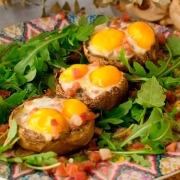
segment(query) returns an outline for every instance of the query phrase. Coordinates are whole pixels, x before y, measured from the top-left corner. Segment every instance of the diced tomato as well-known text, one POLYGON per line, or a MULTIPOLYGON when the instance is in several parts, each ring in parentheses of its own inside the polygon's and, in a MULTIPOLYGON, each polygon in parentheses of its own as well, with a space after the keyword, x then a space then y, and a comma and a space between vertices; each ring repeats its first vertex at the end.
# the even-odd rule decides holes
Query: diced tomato
POLYGON ((74 176, 74 180, 87 180, 88 178, 85 172, 81 171, 77 172, 76 172, 74 176))
POLYGON ((180 121, 180 112, 178 112, 175 116, 174 118, 176 121, 180 121))
POLYGON ((136 142, 132 144, 132 148, 137 150, 140 149, 144 148, 144 145, 140 142, 136 142))
POLYGON ((121 20, 124 22, 129 22, 131 20, 129 14, 127 13, 123 13, 121 16, 121 20))
POLYGON ((67 177, 68 176, 67 169, 65 163, 61 163, 60 166, 57 167, 56 170, 55 174, 58 176, 63 177, 67 177))
POLYGON ((169 104, 168 103, 165 107, 166 111, 168 112, 172 112, 173 106, 169 104))
MULTIPOLYGON (((117 139, 121 139, 119 140, 127 138, 131 133, 130 129, 129 131, 128 131, 120 136, 117 137, 117 139)), ((127 128, 125 128, 121 128, 117 129, 117 131, 113 134, 116 135, 123 133, 126 129, 127 128)))
POLYGON ((79 164, 79 169, 83 171, 88 172, 94 169, 96 165, 95 163, 89 160, 85 160, 87 161, 84 161, 80 163, 79 164))
POLYGON ((74 177, 77 172, 79 172, 79 168, 78 164, 74 163, 68 163, 66 166, 66 171, 69 177, 74 177))
POLYGON ((98 152, 90 151, 88 158, 93 162, 99 162, 101 159, 101 157, 99 153, 98 152))
POLYGON ((174 142, 170 143, 170 144, 166 146, 166 151, 169 152, 175 152, 176 151, 177 143, 177 142, 174 142))

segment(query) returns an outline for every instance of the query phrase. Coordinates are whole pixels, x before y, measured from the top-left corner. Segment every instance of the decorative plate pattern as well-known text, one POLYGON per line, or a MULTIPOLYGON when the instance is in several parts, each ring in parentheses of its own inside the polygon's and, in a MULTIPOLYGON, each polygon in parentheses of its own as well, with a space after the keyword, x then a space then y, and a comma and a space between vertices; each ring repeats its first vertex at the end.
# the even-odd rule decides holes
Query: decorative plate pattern
MULTIPOLYGON (((179 150, 178 148, 176 152, 172 153, 148 157, 151 164, 151 168, 147 168, 136 164, 127 162, 123 159, 119 159, 119 161, 115 163, 109 162, 101 162, 97 164, 97 170, 93 170, 90 174, 90 179, 101 180, 147 180, 163 178, 169 176, 173 173, 180 172, 180 141, 178 144, 179 150)), ((78 17, 75 14, 69 13, 66 19, 60 19, 54 16, 46 18, 36 19, 7 27, 1 30, 0 31, 0 44, 8 43, 13 41, 24 42, 33 37, 43 32, 57 29, 61 29, 62 27, 66 26, 70 23, 75 23, 78 21, 78 17)), ((59 180, 62 179, 53 174, 49 175, 44 172, 40 171, 36 171, 28 168, 20 164, 8 164, 0 161, 0 178, 12 180, 28 180, 32 179, 51 180, 59 180)), ((167 36, 173 32, 165 26, 154 25, 155 32, 161 32, 167 36)), ((95 19, 96 15, 88 15, 88 19, 90 22, 95 19)), ((173 33, 180 36, 179 32, 174 31, 173 33)), ((10 155, 14 152, 9 152, 8 155, 10 155)))

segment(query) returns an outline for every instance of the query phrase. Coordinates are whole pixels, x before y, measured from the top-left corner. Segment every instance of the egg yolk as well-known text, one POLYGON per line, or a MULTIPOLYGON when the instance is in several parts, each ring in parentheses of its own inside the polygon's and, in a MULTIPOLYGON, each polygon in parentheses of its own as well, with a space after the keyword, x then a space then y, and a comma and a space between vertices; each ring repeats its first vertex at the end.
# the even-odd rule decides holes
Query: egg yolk
POLYGON ((111 28, 107 29, 97 32, 92 38, 91 37, 90 44, 97 50, 101 52, 105 51, 109 51, 108 52, 113 50, 119 47, 119 45, 120 47, 125 36, 125 33, 122 31, 111 28))
POLYGON ((97 86, 100 87, 104 88, 110 86, 118 84, 121 80, 122 76, 123 75, 121 71, 119 71, 116 67, 108 65, 109 66, 104 66, 94 70, 94 71, 91 72, 89 77, 90 81, 92 84, 97 86))
POLYGON ((81 114, 89 111, 86 105, 79 100, 75 99, 68 99, 64 101, 63 104, 63 115, 68 118, 70 118, 74 115, 81 115, 81 114))
POLYGON ((75 64, 71 66, 61 73, 61 74, 59 78, 61 81, 66 82, 71 82, 75 80, 83 77, 88 71, 88 66, 84 64, 75 64))
POLYGON ((129 26, 127 30, 129 35, 131 36, 131 37, 137 44, 139 46, 142 48, 149 50, 151 47, 155 42, 155 34, 152 28, 147 24, 143 22, 136 22, 134 23, 133 23, 129 26))
POLYGON ((43 109, 38 109, 33 112, 30 116, 27 122, 28 126, 35 131, 39 133, 46 134, 57 135, 62 132, 64 131, 68 131, 69 129, 69 125, 67 121, 65 119, 60 112, 54 109, 42 108, 43 109))

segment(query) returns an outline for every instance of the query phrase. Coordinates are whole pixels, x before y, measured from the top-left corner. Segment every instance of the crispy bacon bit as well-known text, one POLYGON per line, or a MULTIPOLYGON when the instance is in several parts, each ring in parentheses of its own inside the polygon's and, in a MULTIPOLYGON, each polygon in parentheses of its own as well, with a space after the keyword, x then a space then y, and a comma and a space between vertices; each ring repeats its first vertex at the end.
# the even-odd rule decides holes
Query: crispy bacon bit
POLYGON ((174 91, 168 90, 166 92, 166 100, 170 103, 175 103, 176 99, 176 97, 174 93, 172 92, 174 91))
POLYGON ((130 22, 131 20, 131 19, 128 13, 123 13, 125 14, 122 14, 120 19, 122 20, 120 21, 126 22, 130 22))
POLYGON ((92 112, 85 112, 81 114, 80 113, 80 117, 81 117, 83 121, 89 121, 93 120, 98 116, 92 112))
POLYGON ((161 45, 165 44, 166 40, 166 38, 164 34, 159 32, 158 34, 157 32, 157 39, 160 45, 161 43, 161 45))
POLYGON ((65 95, 69 97, 74 97, 76 95, 76 91, 72 89, 68 89, 65 91, 65 95))
POLYGON ((90 66, 95 67, 99 67, 100 66, 100 62, 98 61, 93 61, 90 65, 90 66))
POLYGON ((134 55, 134 53, 130 45, 126 40, 123 44, 124 47, 127 53, 127 55, 134 55))
POLYGON ((0 96, 4 99, 10 96, 11 94, 11 92, 9 91, 7 91, 0 89, 0 96))
POLYGON ((114 28, 118 28, 117 29, 121 27, 120 23, 117 19, 113 19, 115 20, 112 20, 111 24, 114 28))
POLYGON ((179 122, 180 122, 180 112, 179 112, 175 115, 174 119, 179 122))
POLYGON ((56 119, 52 119, 51 122, 51 126, 58 126, 58 123, 56 119))
POLYGON ((4 124, 0 125, 0 134, 6 132, 6 131, 9 127, 9 125, 7 124, 4 124))
POLYGON ((173 106, 168 104, 165 106, 166 111, 168 112, 172 112, 173 108, 173 106))
POLYGON ((80 76, 80 72, 78 68, 73 68, 72 70, 73 76, 75 79, 79 78, 80 76))
POLYGON ((74 82, 72 86, 72 88, 67 89, 65 93, 66 96, 72 97, 76 96, 77 91, 81 88, 80 83, 78 82, 74 82))
POLYGON ((56 93, 50 89, 46 89, 48 90, 45 90, 45 95, 50 96, 54 95, 56 93))

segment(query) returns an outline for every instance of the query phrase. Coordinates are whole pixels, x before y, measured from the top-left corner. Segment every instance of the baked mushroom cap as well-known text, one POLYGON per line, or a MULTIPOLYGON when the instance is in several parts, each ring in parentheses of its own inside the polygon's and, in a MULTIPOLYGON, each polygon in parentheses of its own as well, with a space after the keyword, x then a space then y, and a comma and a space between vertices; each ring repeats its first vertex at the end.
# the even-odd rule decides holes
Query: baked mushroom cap
POLYGON ((25 149, 30 150, 36 152, 45 152, 52 151, 57 153, 61 155, 74 151, 81 148, 87 144, 91 139, 94 133, 94 121, 91 121, 77 129, 74 130, 69 132, 59 134, 59 136, 55 139, 50 140, 52 141, 47 141, 44 137, 44 136, 31 130, 26 129, 22 127, 20 127, 18 131, 18 136, 21 138, 18 142, 19 145, 25 149))
MULTIPOLYGON (((82 85, 80 80, 79 84, 79 88, 78 88, 75 90, 76 92, 72 94, 68 94, 67 91, 69 89, 63 89, 61 81, 60 83, 58 78, 57 80, 56 89, 56 94, 61 96, 64 98, 76 98, 80 100, 84 103, 91 109, 91 108, 94 109, 99 108, 97 109, 109 110, 116 106, 125 100, 128 89, 128 82, 126 78, 124 73, 118 70, 116 67, 112 66, 118 73, 121 77, 119 82, 118 83, 106 88, 101 88, 101 93, 94 97, 90 97, 87 92, 87 89, 91 89, 89 93, 89 94, 94 90, 90 87, 92 86, 88 84, 89 82, 83 80, 83 78, 86 79, 90 79, 87 76, 83 77, 82 80, 83 85, 82 85), (86 85, 87 82, 87 87, 86 85)), ((110 77, 108 81, 110 81, 114 79, 116 75, 111 72, 107 72, 109 73, 100 74, 102 75, 104 79, 109 76, 110 77)), ((76 83, 76 81, 74 81, 71 86, 73 90, 73 83, 76 83)), ((102 67, 109 67, 107 66, 99 66, 102 67)), ((63 72, 62 70, 61 73, 63 72)))
MULTIPOLYGON (((52 106, 47 108, 51 109, 50 108, 54 107, 55 112, 58 107, 62 108, 59 112, 64 116, 68 115, 68 116, 74 113, 75 109, 70 109, 69 106, 63 104, 67 99, 63 100, 62 98, 39 97, 31 100, 27 100, 26 102, 14 109, 10 115, 9 120, 9 124, 11 124, 12 120, 15 119, 17 123, 18 127, 18 133, 19 139, 17 143, 23 148, 30 151, 39 152, 45 152, 52 151, 57 153, 61 155, 74 151, 84 146, 89 142, 92 137, 94 133, 95 125, 94 121, 95 117, 93 113, 82 103, 84 108, 88 109, 87 113, 92 116, 88 119, 87 119, 80 125, 75 126, 73 123, 73 128, 65 125, 68 124, 61 121, 65 120, 67 122, 70 118, 67 120, 64 118, 59 120, 53 119, 55 116, 48 114, 44 114, 38 122, 38 116, 35 117, 33 121, 30 119, 36 111, 40 114, 39 109, 41 110, 45 107, 46 108, 48 104, 52 106), (57 134, 49 133, 49 127, 49 122, 48 118, 50 118, 50 126, 58 127, 58 123, 62 125, 61 131, 55 132, 57 134), (33 127, 31 126, 30 122, 34 122, 33 127), (38 131, 40 127, 43 131, 43 132, 38 131), (37 99, 43 99, 41 102, 37 99), (64 110, 63 107, 64 105, 64 110)), ((81 114, 74 114, 70 120, 75 120, 81 118, 81 114)), ((83 110, 82 114, 87 112, 83 110)), ((79 112, 82 111, 78 109, 77 111, 79 112)), ((75 99, 75 101, 81 102, 79 101, 75 99)), ((78 108, 81 108, 80 105, 78 108)))
POLYGON ((154 29, 150 25, 145 22, 141 21, 127 22, 123 22, 119 19, 112 19, 109 23, 101 25, 95 29, 94 34, 90 37, 89 41, 83 43, 83 47, 84 53, 86 57, 90 63, 97 61, 102 65, 112 65, 116 67, 122 71, 127 71, 127 69, 121 61, 119 56, 123 48, 125 52, 125 56, 129 61, 131 63, 136 61, 143 65, 147 60, 156 61, 157 57, 157 53, 159 48, 159 46, 154 29))

